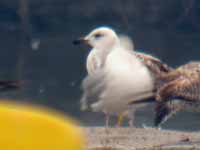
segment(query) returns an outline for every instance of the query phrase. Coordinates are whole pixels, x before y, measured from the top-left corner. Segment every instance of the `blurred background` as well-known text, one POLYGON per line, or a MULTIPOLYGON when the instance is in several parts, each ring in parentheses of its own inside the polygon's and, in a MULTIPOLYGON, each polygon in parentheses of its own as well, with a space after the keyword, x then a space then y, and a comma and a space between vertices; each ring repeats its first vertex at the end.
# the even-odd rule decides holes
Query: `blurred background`
MULTIPOLYGON (((80 112, 79 107, 79 100, 81 92, 80 87, 81 80, 86 76, 85 63, 85 59, 90 49, 84 46, 76 47, 71 42, 78 37, 84 35, 96 27, 103 25, 109 26, 115 29, 119 33, 126 34, 132 38, 136 48, 160 58, 171 66, 175 67, 192 60, 199 60, 200 56, 200 1, 196 0, 104 0, 14 0, 0 0, 0 79, 20 79, 25 81, 24 87, 19 91, 8 93, 1 93, 1 98, 6 98, 29 103, 37 104, 57 109, 78 119, 85 125, 104 125, 103 115, 86 112, 80 112)), ((165 127, 191 130, 195 129, 199 129, 200 121, 198 122, 200 118, 199 113, 183 113, 169 120, 165 127)), ((153 110, 151 114, 145 109, 137 112, 136 125, 139 126, 143 123, 151 125, 153 114, 153 110)))

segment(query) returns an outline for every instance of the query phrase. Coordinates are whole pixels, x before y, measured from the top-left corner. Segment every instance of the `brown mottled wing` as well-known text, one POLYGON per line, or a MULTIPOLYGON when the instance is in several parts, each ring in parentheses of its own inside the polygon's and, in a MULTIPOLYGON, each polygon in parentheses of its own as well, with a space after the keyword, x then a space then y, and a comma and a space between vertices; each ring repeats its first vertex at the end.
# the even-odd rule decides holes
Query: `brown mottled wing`
POLYGON ((188 63, 179 67, 178 69, 180 70, 184 70, 188 71, 189 69, 190 73, 192 71, 196 71, 200 70, 200 61, 192 61, 188 63))
POLYGON ((183 99, 186 103, 193 102, 191 103, 199 102, 200 98, 200 84, 198 76, 189 78, 188 76, 180 76, 179 78, 175 80, 165 84, 158 90, 156 95, 156 99, 158 102, 156 105, 156 110, 155 108, 156 113, 154 123, 157 127, 158 126, 163 123, 169 118, 178 112, 183 107, 181 104, 185 105, 184 104, 183 99), (177 100, 182 101, 182 102, 178 104, 175 103, 177 100), (173 105, 173 103, 174 104, 174 108, 173 105))
POLYGON ((200 99, 200 78, 196 76, 197 77, 190 77, 190 78, 186 76, 180 76, 179 78, 164 85, 157 91, 157 95, 156 97, 157 101, 165 101, 170 100, 174 98, 179 98, 183 100, 194 101, 199 101, 200 99))
POLYGON ((199 103, 200 97, 200 63, 198 62, 191 62, 189 63, 181 66, 175 70, 171 72, 170 72, 168 77, 173 76, 177 76, 176 79, 163 85, 157 92, 156 100, 159 101, 156 105, 156 110, 155 108, 156 113, 154 123, 157 126, 163 123, 180 110, 183 109, 189 104, 189 107, 191 104, 195 105, 199 103), (177 98, 179 99, 174 99, 177 98))
POLYGON ((159 75, 161 73, 167 73, 171 71, 172 70, 174 70, 166 64, 161 61, 158 59, 150 55, 149 55, 142 53, 138 53, 137 51, 136 56, 141 59, 146 66, 151 70, 151 72, 155 74, 155 76, 159 75))

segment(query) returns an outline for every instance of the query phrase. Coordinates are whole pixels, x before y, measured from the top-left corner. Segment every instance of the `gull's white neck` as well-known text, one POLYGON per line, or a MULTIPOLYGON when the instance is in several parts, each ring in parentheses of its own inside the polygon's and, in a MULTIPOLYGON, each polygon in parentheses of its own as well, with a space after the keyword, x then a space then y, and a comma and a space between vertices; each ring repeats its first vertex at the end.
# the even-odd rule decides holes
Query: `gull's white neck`
POLYGON ((115 50, 120 49, 121 49, 121 47, 120 43, 118 39, 116 39, 114 43, 115 44, 110 45, 112 46, 103 45, 100 47, 96 47, 92 48, 91 52, 89 53, 93 52, 91 53, 95 53, 96 57, 98 57, 98 60, 99 58, 101 64, 104 64, 109 53, 115 50))

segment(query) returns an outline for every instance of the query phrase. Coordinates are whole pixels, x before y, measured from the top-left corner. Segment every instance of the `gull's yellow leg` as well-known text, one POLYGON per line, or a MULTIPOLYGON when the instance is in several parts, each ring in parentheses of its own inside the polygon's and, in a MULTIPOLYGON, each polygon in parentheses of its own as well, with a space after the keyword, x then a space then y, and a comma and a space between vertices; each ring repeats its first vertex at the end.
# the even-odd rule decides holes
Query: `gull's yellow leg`
POLYGON ((125 113, 121 113, 118 117, 117 123, 117 127, 123 126, 122 125, 124 121, 125 115, 125 113))

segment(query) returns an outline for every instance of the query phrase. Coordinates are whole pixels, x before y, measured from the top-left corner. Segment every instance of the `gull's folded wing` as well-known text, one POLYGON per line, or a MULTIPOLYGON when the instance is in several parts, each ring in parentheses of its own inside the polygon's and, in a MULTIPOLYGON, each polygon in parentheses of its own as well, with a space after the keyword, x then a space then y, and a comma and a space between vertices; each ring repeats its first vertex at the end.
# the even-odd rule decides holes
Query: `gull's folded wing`
POLYGON ((168 66, 168 65, 164 63, 160 60, 150 55, 138 52, 136 52, 136 56, 141 59, 146 66, 151 70, 149 71, 153 71, 151 72, 155 74, 155 75, 160 73, 161 72, 167 73, 173 70, 174 69, 168 66))
POLYGON ((199 77, 191 76, 192 77, 184 76, 180 76, 179 78, 175 80, 165 84, 164 86, 160 88, 158 95, 160 100, 165 101, 170 100, 175 98, 184 99, 182 100, 192 101, 197 102, 195 101, 200 101, 200 75, 199 77))

